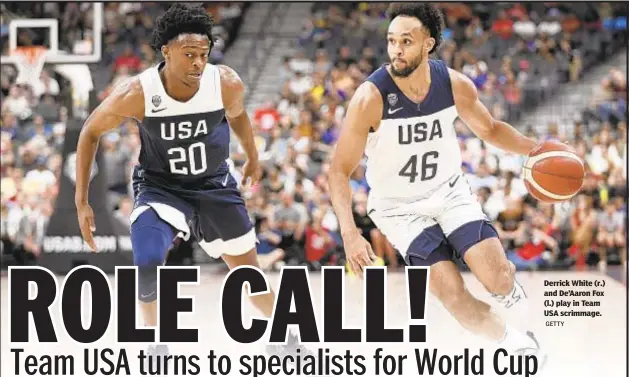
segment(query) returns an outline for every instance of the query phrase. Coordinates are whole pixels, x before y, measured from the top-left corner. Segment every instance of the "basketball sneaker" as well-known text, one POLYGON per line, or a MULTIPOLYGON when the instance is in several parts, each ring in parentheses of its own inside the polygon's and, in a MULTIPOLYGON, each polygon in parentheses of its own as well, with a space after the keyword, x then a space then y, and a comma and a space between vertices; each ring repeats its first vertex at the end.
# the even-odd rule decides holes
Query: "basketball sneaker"
POLYGON ((536 356, 538 364, 538 372, 543 370, 547 362, 548 355, 541 347, 533 332, 527 330, 526 335, 533 341, 533 345, 529 347, 524 347, 513 350, 516 355, 521 355, 525 356, 528 355, 532 355, 536 356))
POLYGON ((161 356, 165 356, 169 355, 169 349, 167 345, 150 345, 147 349, 146 353, 148 358, 149 357, 161 356))

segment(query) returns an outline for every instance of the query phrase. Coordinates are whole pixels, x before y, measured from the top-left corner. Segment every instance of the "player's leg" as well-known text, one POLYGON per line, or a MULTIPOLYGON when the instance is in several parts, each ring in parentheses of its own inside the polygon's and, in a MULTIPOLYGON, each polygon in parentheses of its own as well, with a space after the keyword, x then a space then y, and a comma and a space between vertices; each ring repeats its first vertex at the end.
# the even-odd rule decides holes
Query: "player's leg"
MULTIPOLYGON (((492 295, 496 303, 511 311, 515 309, 521 316, 529 314, 528 298, 523 288, 515 278, 515 266, 508 260, 495 228, 487 219, 466 180, 458 179, 453 188, 446 184, 442 194, 445 199, 442 210, 437 218, 438 222, 457 256, 462 257, 475 276, 492 295)), ((522 333, 506 323, 505 328, 505 337, 502 343, 504 347, 520 352, 524 351, 537 353, 541 356, 538 343, 532 332, 522 333)))
MULTIPOLYGON (((150 186, 136 168, 133 173, 133 185, 135 200, 135 207, 130 216, 131 228, 131 238, 134 257, 134 264, 138 270, 138 300, 146 326, 157 326, 157 269, 164 264, 168 252, 177 236, 181 235, 185 238, 189 237, 191 233, 187 220, 193 213, 190 207, 183 201, 169 192, 150 186)), ((151 355, 168 354, 168 348, 164 345, 149 346, 147 353, 151 355)))
POLYGON ((504 338, 505 330, 505 321, 495 313, 489 305, 475 298, 466 288, 459 269, 452 260, 452 249, 444 242, 425 259, 409 254, 407 258, 409 266, 430 266, 430 275, 429 287, 430 291, 462 326, 471 332, 497 342, 504 338))
POLYGON ((508 260, 503 246, 498 237, 497 231, 488 220, 476 198, 473 194, 467 181, 463 179, 457 179, 453 188, 445 187, 443 208, 437 220, 453 249, 466 263, 477 278, 501 305, 507 308, 516 308, 523 311, 527 311, 527 297, 522 287, 515 279, 515 265, 508 260))
MULTIPOLYGON (((429 286, 431 293, 435 295, 462 326, 477 335, 492 339, 497 342, 504 341, 506 330, 505 322, 497 314, 492 311, 490 306, 472 296, 465 286, 459 270, 453 262, 454 252, 441 228, 432 217, 408 213, 409 210, 416 210, 420 213, 429 213, 426 203, 418 202, 407 206, 397 206, 405 212, 399 214, 393 210, 382 210, 378 208, 372 211, 371 217, 376 224, 396 249, 400 250, 405 257, 407 264, 414 266, 430 266, 430 279, 429 286)), ((521 347, 516 345, 513 349, 521 347)))
MULTIPOLYGON (((483 230, 485 238, 476 240, 475 243, 468 248, 464 247, 459 247, 460 243, 453 243, 454 247, 463 257, 466 263, 477 278, 494 298, 508 308, 519 303, 526 298, 526 294, 521 290, 521 286, 515 281, 515 273, 516 269, 514 264, 506 258, 505 252, 497 236, 492 236, 489 224, 470 223, 465 225, 476 228, 480 227, 487 228, 483 230)), ((462 230, 456 231, 448 238, 452 240, 461 234, 462 230)))
MULTIPOLYGON (((230 269, 233 269, 239 266, 253 266, 261 269, 255 247, 253 247, 243 254, 230 255, 225 253, 221 256, 230 269)), ((250 298, 253 305, 268 318, 272 317, 275 299, 274 291, 269 286, 269 293, 252 296, 250 298)))
POLYGON ((267 271, 273 268, 275 264, 283 260, 285 256, 284 250, 280 248, 275 248, 270 252, 266 254, 258 254, 258 262, 260 267, 263 271, 267 271))
MULTIPOLYGON (((220 215, 221 221, 217 221, 211 216, 201 215, 200 220, 204 238, 199 244, 210 256, 216 258, 221 257, 231 270, 240 266, 251 266, 260 268, 257 255, 255 229, 250 224, 244 206, 233 204, 222 208, 220 215)), ((275 303, 275 293, 270 286, 269 293, 250 296, 251 303, 266 317, 270 319, 272 317, 275 303)), ((296 335, 290 332, 285 346, 267 346, 267 352, 271 354, 293 354, 298 347, 304 355, 311 353, 301 346, 296 335)), ((215 212, 203 212, 207 213, 217 213, 215 212)))
MULTIPOLYGON (((260 268, 256 248, 257 241, 255 229, 248 215, 244 201, 236 187, 234 180, 226 188, 205 191, 200 199, 201 206, 198 219, 203 238, 199 244, 209 256, 216 258, 221 257, 231 269, 241 266, 252 266, 260 268)), ((252 303, 267 319, 272 317, 275 300, 275 293, 269 286, 269 293, 249 297, 252 303)), ((298 348, 303 349, 302 354, 309 354, 307 350, 300 346, 296 335, 292 333, 288 337, 286 347, 267 347, 267 352, 276 354, 287 353, 292 353, 298 348)))
POLYGON ((131 238, 134 256, 134 264, 138 269, 138 298, 146 326, 157 326, 157 268, 164 264, 167 252, 171 246, 176 234, 171 225, 161 219, 152 207, 145 206, 136 209, 135 218, 131 225, 131 238))
MULTIPOLYGON (((497 233, 489 223, 484 222, 484 224, 472 223, 463 226, 451 234, 448 239, 452 246, 453 252, 461 254, 474 275, 492 295, 498 304, 508 309, 516 308, 520 310, 519 314, 528 314, 527 296, 522 287, 515 279, 515 266, 507 258, 500 242, 497 237, 497 233)), ((536 353, 543 356, 539 349, 539 345, 532 332, 523 333, 501 319, 501 337, 492 339, 498 340, 498 344, 502 347, 516 353, 536 353)), ((485 307, 476 307, 475 311, 480 309, 485 307)))
MULTIPOLYGON (((254 227, 249 218, 244 204, 232 203, 220 206, 215 203, 226 202, 227 198, 216 193, 207 193, 203 203, 203 207, 198 219, 203 238, 198 243, 208 255, 214 258, 222 258, 230 269, 242 266, 252 266, 260 269, 256 247, 257 240, 254 227)), ((275 298, 274 293, 271 289, 268 294, 255 295, 250 297, 251 303, 268 318, 272 316, 275 298)), ((238 199, 237 196, 231 199, 238 199)))

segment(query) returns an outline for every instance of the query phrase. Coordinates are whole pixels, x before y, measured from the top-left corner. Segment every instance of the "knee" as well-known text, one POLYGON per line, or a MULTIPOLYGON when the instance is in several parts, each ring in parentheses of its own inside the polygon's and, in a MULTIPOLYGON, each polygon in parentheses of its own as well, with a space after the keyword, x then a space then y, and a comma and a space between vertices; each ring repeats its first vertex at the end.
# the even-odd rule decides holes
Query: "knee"
POLYGON ((140 215, 131 225, 131 239, 134 256, 134 264, 139 267, 144 266, 159 265, 163 263, 166 253, 173 242, 175 235, 173 230, 170 225, 161 220, 153 210, 149 209, 140 215))
POLYGON ((505 263, 502 263, 495 273, 494 272, 485 284, 485 288, 492 294, 501 295, 507 295, 513 288, 514 282, 515 268, 514 264, 510 261, 506 261, 505 263))
POLYGON ((144 212, 131 226, 131 236, 134 258, 134 265, 138 267, 138 299, 144 303, 153 302, 156 298, 157 292, 157 267, 163 265, 166 254, 174 239, 174 232, 170 226, 159 219, 152 209, 144 212))

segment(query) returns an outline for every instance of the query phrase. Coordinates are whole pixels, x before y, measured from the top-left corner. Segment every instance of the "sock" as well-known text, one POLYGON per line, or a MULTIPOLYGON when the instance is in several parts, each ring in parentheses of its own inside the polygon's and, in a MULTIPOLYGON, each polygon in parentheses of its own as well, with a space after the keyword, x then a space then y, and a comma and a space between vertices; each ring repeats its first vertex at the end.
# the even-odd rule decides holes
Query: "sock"
POLYGON ((494 295, 494 297, 498 302, 500 304, 507 309, 516 311, 523 315, 528 315, 529 308, 528 302, 528 298, 525 291, 518 281, 515 278, 513 284, 513 289, 508 294, 504 296, 498 295, 494 295))
POLYGON ((528 336, 520 332, 509 324, 506 324, 505 329, 505 333, 503 339, 498 342, 498 346, 505 349, 511 353, 517 350, 525 348, 532 348, 536 349, 537 347, 536 343, 528 336))

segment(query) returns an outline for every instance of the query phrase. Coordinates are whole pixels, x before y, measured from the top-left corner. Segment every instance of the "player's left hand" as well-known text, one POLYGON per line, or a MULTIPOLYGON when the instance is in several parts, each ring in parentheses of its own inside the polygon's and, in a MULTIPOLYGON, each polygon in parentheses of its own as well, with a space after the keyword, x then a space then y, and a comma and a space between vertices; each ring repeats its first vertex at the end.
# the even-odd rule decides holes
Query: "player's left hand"
POLYGON ((370 244, 358 231, 355 231, 343 236, 344 247, 347 261, 348 261, 353 273, 361 279, 363 278, 365 267, 374 265, 376 260, 376 256, 370 244))
POLYGON ((243 167, 243 174, 241 184, 244 187, 249 187, 257 182, 261 179, 262 175, 262 170, 257 159, 253 160, 254 159, 248 159, 245 163, 243 167))

